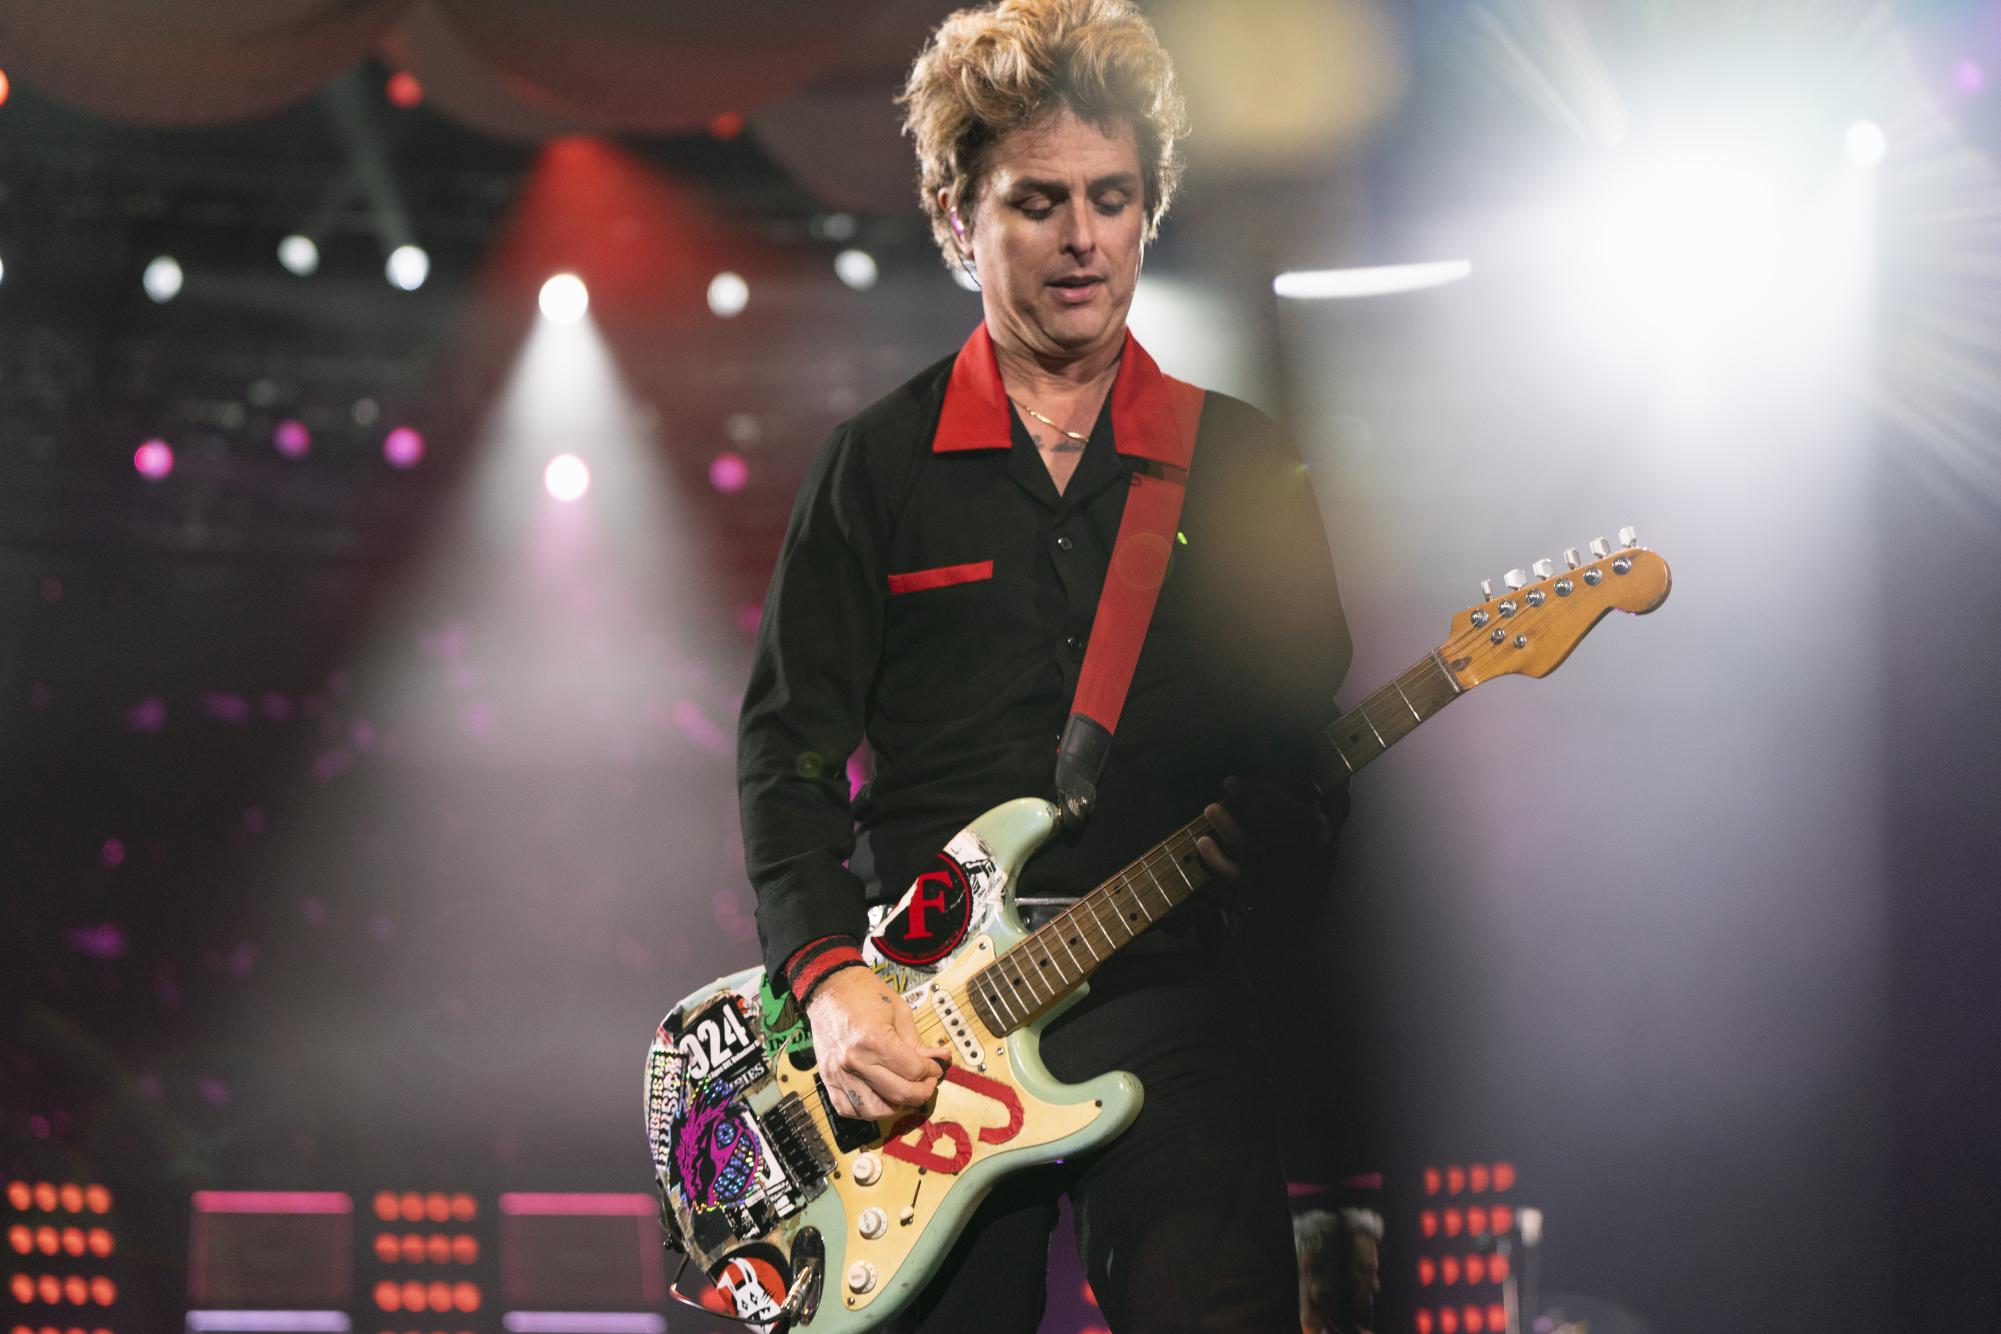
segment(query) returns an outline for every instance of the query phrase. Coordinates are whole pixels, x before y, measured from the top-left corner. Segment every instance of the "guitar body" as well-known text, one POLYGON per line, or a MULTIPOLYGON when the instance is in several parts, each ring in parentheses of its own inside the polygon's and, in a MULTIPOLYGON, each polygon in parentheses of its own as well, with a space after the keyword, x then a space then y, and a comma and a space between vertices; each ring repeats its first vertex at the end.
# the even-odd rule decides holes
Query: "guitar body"
POLYGON ((1086 994, 1081 985, 1041 1018, 1004 1035, 991 1031, 966 993, 968 980, 1027 936, 1012 902, 1020 868, 1056 830, 1059 812, 1047 802, 1027 797, 996 807, 957 835, 894 909, 877 915, 866 956, 956 1057, 929 1106, 895 1121, 855 1122, 834 1115, 817 1082, 809 1031, 795 1002, 772 991, 761 968, 730 974, 686 997, 663 1020, 647 1055, 647 1134, 669 1233, 747 1319, 792 1320, 818 1334, 847 1334, 876 1327, 904 1308, 932 1277, 975 1207, 1005 1174, 1095 1148, 1119 1134, 1139 1112, 1143 1094, 1135 1076, 1115 1071, 1073 1086, 1054 1079, 1040 1060, 1040 1035, 1049 1020, 1086 994))

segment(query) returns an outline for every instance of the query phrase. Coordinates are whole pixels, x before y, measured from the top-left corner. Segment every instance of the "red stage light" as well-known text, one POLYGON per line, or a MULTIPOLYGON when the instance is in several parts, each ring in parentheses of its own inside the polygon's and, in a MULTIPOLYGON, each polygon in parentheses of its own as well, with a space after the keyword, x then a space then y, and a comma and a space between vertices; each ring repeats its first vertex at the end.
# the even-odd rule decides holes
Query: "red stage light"
POLYGON ((15 1273, 10 1280, 10 1289, 15 1300, 19 1303, 25 1304, 33 1300, 35 1295, 35 1286, 33 1281, 27 1274, 15 1273))
POLYGON ((1476 1164, 1470 1166, 1468 1170, 1468 1178, 1469 1188, 1476 1193, 1486 1192, 1492 1182, 1489 1168, 1484 1164, 1476 1164))
POLYGON ((1487 1232, 1488 1216, 1487 1211, 1477 1207, 1467 1210, 1467 1227, 1470 1234, 1475 1235, 1483 1235, 1487 1232))
POLYGON ((63 1282, 63 1295, 73 1305, 84 1305, 90 1298, 90 1291, 84 1278, 79 1275, 69 1275, 63 1282))
POLYGON ((82 1230, 73 1227, 63 1229, 61 1237, 62 1248, 69 1256, 81 1256, 85 1249, 85 1238, 82 1230))
POLYGON ((7 1195, 10 1206, 17 1211, 27 1211, 32 1203, 32 1190, 27 1182, 18 1180, 8 1182, 7 1195))
POLYGON ((35 1239, 36 1247, 43 1255, 54 1255, 59 1244, 56 1230, 52 1227, 44 1225, 35 1229, 35 1239))
POLYGON ((1420 1226, 1422 1235, 1427 1238, 1435 1237, 1439 1229, 1439 1221, 1437 1213, 1432 1210, 1424 1210, 1420 1216, 1420 1226))
POLYGON ((383 1221, 395 1221, 399 1213, 397 1196, 393 1192, 383 1191, 375 1195, 373 1203, 375 1215, 383 1221))
POLYGON ((421 1311, 426 1309, 424 1286, 421 1282, 407 1281, 400 1286, 400 1298, 403 1306, 410 1311, 421 1311))
POLYGON ((85 1203, 90 1212, 100 1214, 108 1212, 111 1207, 112 1199, 110 1191, 102 1185, 92 1184, 85 1188, 85 1203))
POLYGON ((380 1310, 395 1312, 401 1308, 400 1292, 397 1283, 385 1280, 376 1283, 374 1287, 374 1302, 380 1310))
POLYGON ((52 1212, 56 1209, 57 1193, 56 1188, 49 1182, 37 1182, 34 1188, 33 1196, 35 1207, 44 1212, 52 1212))
POLYGON ((1433 1314, 1429 1309, 1421 1308, 1416 1311, 1414 1319, 1416 1334, 1433 1334, 1435 1327, 1433 1314))
POLYGON ((1494 1206, 1489 1212, 1491 1230, 1497 1233, 1506 1233, 1513 1225, 1514 1217, 1512 1209, 1507 1206, 1494 1206))
POLYGON ((1487 1308, 1487 1322, 1490 1330, 1498 1334, 1506 1329, 1506 1314, 1505 1307, 1500 1304, 1490 1304, 1487 1308))
POLYGON ((451 1240, 443 1233, 431 1234, 426 1243, 426 1253, 430 1263, 443 1265, 450 1261, 451 1240))
POLYGON ((1437 1277, 1437 1263, 1430 1257, 1420 1257, 1417 1263, 1417 1274, 1421 1286, 1428 1286, 1434 1283, 1437 1277))
POLYGON ((405 1192, 399 1198, 401 1216, 407 1221, 421 1221, 423 1213, 423 1196, 416 1192, 405 1192))
POLYGON ((720 140, 731 140, 738 136, 745 127, 745 119, 742 113, 735 111, 725 111, 714 116, 709 123, 709 129, 712 136, 720 140))
POLYGON ((400 1246, 401 1259, 409 1263, 419 1263, 423 1260, 424 1250, 424 1236, 413 1232, 402 1235, 400 1246))
POLYGON ((441 1192, 434 1192, 426 1196, 425 1205, 425 1215, 432 1223, 443 1223, 449 1219, 451 1207, 449 1197, 441 1192))
POLYGON ((1463 1320, 1465 1329, 1471 1334, 1482 1334, 1485 1328, 1484 1311, 1480 1307, 1467 1306, 1463 1312, 1463 1320))
POLYGON ((431 1310, 442 1312, 451 1310, 453 1295, 451 1285, 443 1281, 432 1281, 426 1287, 426 1296, 431 1310))
POLYGON ((1463 1229, 1464 1223, 1462 1212, 1457 1208, 1444 1211, 1442 1222, 1445 1235, 1449 1237, 1457 1237, 1463 1229))
POLYGON ((103 1276, 92 1277, 89 1286, 91 1300, 102 1306, 111 1306, 117 1302, 117 1289, 112 1280, 103 1276))
POLYGON ((1496 1191, 1506 1192, 1513 1189, 1516 1182, 1516 1169, 1511 1163, 1500 1162, 1493 1165, 1493 1184, 1496 1191))
POLYGON ((1468 1284, 1476 1284, 1484 1281, 1486 1270, 1486 1258, 1478 1254, 1466 1256, 1464 1263, 1465 1276, 1468 1284))
POLYGON ((1442 1188, 1442 1175, 1437 1167, 1425 1167, 1422 1176, 1424 1193, 1428 1196, 1436 1196, 1442 1188))
POLYGON ((396 1263, 399 1253, 397 1238, 390 1233, 378 1233, 374 1240, 374 1249, 379 1261, 386 1264, 396 1263))
POLYGON ((1459 1328, 1459 1322, 1457 1313, 1453 1308, 1445 1307, 1439 1311, 1439 1328, 1442 1334, 1458 1334, 1459 1328))
POLYGON ((68 1212, 81 1212, 83 1205, 83 1196, 81 1188, 73 1183, 65 1183, 58 1190, 61 1207, 68 1212))
POLYGON ((39 1277, 35 1286, 36 1294, 43 1303, 52 1305, 60 1301, 62 1296, 62 1287, 60 1281, 53 1275, 44 1275, 39 1277))
POLYGON ((1448 1193, 1454 1195, 1462 1193, 1466 1186, 1466 1174, 1463 1167, 1456 1165, 1451 1165, 1446 1168, 1446 1188, 1448 1193))
POLYGON ((23 1225, 17 1224, 10 1227, 8 1235, 10 1247, 17 1253, 26 1254, 33 1248, 33 1241, 30 1229, 23 1225))
POLYGON ((470 1265, 477 1262, 478 1254, 478 1244, 476 1238, 468 1234, 460 1234, 452 1239, 452 1257, 457 1263, 470 1265))
POLYGON ((472 1195, 462 1192, 454 1194, 451 1198, 451 1214, 454 1220, 463 1222, 472 1220, 477 1214, 476 1201, 472 1195))
POLYGON ((1489 1281, 1497 1283, 1505 1281, 1508 1271, 1508 1260, 1504 1254, 1497 1253, 1488 1260, 1488 1275, 1489 1281))
POLYGON ((1460 1266, 1459 1257, 1452 1255, 1447 1255, 1441 1259, 1439 1268, 1442 1281, 1445 1285, 1456 1285, 1460 1279, 1460 1266))
POLYGON ((385 88, 386 97, 393 105, 406 109, 414 107, 422 101, 423 93, 421 82, 407 71, 398 71, 390 75, 385 88))
POLYGON ((462 1281, 453 1285, 451 1293, 453 1306, 460 1312, 470 1312, 478 1310, 481 1303, 481 1292, 477 1285, 462 1281))
POLYGON ((0 70, 0 105, 4 105, 8 98, 10 91, 10 82, 4 70, 0 70))

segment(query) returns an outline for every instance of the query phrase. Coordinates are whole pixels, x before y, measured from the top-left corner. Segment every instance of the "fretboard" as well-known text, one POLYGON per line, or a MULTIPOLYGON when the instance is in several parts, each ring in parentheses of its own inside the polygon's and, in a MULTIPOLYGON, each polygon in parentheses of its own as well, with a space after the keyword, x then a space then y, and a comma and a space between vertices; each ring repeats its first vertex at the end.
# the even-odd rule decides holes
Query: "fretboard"
MULTIPOLYGON (((1197 840, 1211 832, 1207 818, 1198 816, 974 975, 968 986, 968 997, 989 1031, 1004 1036, 1043 1015, 1114 954, 1203 886, 1211 877, 1196 848, 1197 840)), ((1322 732, 1319 739, 1352 775, 1462 693, 1433 652, 1322 732)))

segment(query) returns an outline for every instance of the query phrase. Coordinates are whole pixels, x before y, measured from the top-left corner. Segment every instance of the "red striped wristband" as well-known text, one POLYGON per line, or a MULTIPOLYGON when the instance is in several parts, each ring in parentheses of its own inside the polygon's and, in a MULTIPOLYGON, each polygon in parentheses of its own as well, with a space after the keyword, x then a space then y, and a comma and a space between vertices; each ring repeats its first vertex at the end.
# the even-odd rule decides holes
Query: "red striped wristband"
POLYGON ((801 1007, 807 1004, 813 991, 830 975, 847 967, 865 966, 860 950, 851 937, 831 936, 811 942, 794 953, 787 962, 785 970, 791 992, 801 1007))

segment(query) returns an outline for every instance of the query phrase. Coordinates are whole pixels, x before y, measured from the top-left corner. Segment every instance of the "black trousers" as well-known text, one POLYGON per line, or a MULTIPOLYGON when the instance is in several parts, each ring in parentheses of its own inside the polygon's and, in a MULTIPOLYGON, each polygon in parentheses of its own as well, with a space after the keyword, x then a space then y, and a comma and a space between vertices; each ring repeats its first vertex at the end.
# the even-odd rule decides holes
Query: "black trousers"
POLYGON ((1084 1002, 1049 1026, 1041 1051, 1052 1073, 1070 1082, 1122 1067, 1139 1075, 1144 1087, 1144 1109, 1124 1134, 1091 1156, 1016 1174, 999 1185, 977 1211, 935 1280, 899 1327, 939 1334, 1034 1334, 1045 1308, 1048 1247, 1061 1194, 1071 1199, 1081 1259, 1105 1319, 1115 1334, 1175 1334, 1178 1330, 1241 1334, 1295 1334, 1299 1327, 1296 1267, 1267 1056, 1256 1037, 1252 996, 1208 924, 1169 922, 1148 933, 1099 971, 1084 1002))

